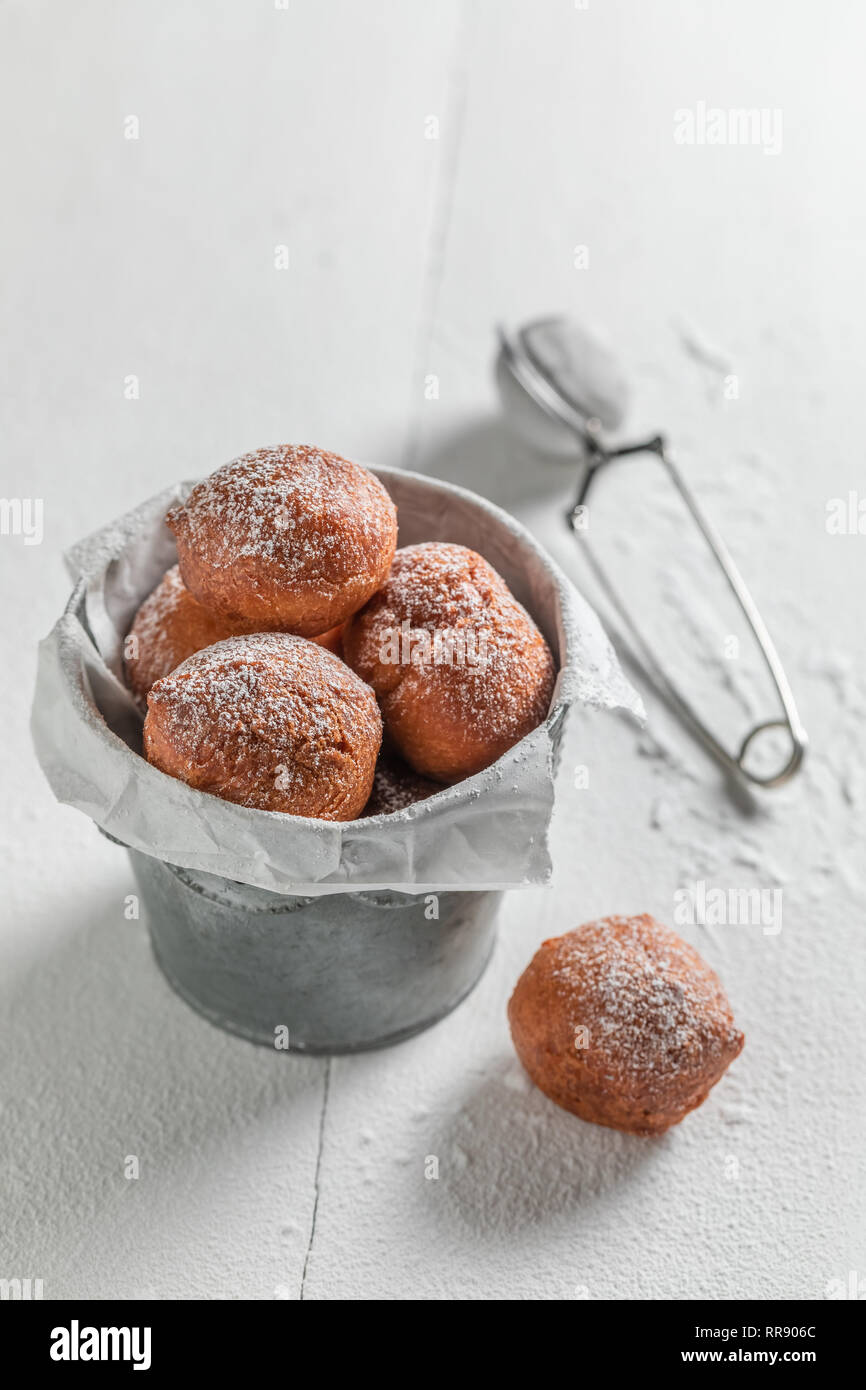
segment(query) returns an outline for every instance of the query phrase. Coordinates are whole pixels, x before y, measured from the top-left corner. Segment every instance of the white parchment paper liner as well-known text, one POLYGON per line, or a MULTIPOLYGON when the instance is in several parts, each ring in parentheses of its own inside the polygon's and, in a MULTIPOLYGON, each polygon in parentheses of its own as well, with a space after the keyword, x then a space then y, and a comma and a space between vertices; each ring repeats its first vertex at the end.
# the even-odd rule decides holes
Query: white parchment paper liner
POLYGON ((397 470, 374 468, 397 504, 401 546, 424 540, 447 540, 472 547, 489 560, 532 614, 551 645, 561 667, 548 719, 489 769, 403 811, 349 823, 326 822, 241 807, 195 790, 150 766, 141 755, 141 716, 122 681, 122 642, 137 607, 177 558, 173 538, 163 521, 168 506, 188 493, 193 483, 176 484, 71 549, 66 563, 77 585, 66 611, 41 646, 32 719, 33 735, 40 763, 58 800, 81 810, 118 841, 165 861, 275 891, 305 895, 388 887, 418 893, 430 890, 511 888, 544 882, 550 875, 547 832, 553 805, 556 754, 566 713, 573 703, 643 716, 640 700, 623 675, 595 613, 525 529, 505 512, 470 492, 437 480, 397 470))

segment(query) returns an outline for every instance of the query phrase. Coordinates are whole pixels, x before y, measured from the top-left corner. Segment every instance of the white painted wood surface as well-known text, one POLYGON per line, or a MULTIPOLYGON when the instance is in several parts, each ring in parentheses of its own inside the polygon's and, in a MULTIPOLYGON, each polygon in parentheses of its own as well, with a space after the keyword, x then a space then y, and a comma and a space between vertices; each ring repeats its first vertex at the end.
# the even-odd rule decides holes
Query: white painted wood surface
MULTIPOLYGON (((863 19, 853 3, 785 4, 490 0, 178 3, 3 6, 3 495, 44 497, 44 544, 2 535, 4 744, 3 1042, 0 1276, 43 1278, 47 1297, 409 1298, 825 1297, 831 1281, 865 1276, 863 1070, 864 536, 827 534, 826 502, 866 486, 861 439, 866 201, 861 177, 863 19), (665 425, 747 574, 791 671, 814 749, 800 781, 753 803, 733 803, 712 767, 652 699, 647 735, 614 721, 574 720, 561 779, 553 887, 509 897, 494 962, 477 992, 444 1024, 395 1050, 331 1062, 271 1056, 210 1029, 171 995, 151 960, 143 922, 125 922, 126 860, 79 815, 52 803, 25 733, 36 642, 66 598, 60 558, 66 545, 174 478, 202 473, 248 447, 282 438, 320 442, 359 458, 418 467, 465 481, 519 513, 578 576, 559 518, 571 481, 560 465, 528 456, 499 427, 490 371, 494 324, 564 308, 607 330, 635 380, 634 427, 665 425), (541 939, 605 912, 648 910, 672 921, 676 889, 701 878, 717 885, 782 889, 783 929, 683 927, 724 978, 748 1041, 744 1054, 701 1111, 652 1144, 584 1125, 557 1111, 526 1083, 511 1050, 503 1009, 516 977, 541 939), (679 146, 673 112, 700 104, 782 111, 783 148, 679 146), (140 1179, 124 1179, 125 1156, 139 1156, 140 1179), (589 768, 589 789, 573 786, 575 765, 589 768), (125 399, 124 378, 135 375, 141 398, 125 399)), ((747 706, 717 700, 725 619, 710 615, 702 678, 714 715, 742 719, 770 698, 743 660, 731 673, 747 706)), ((623 563, 644 557, 652 519, 619 508, 623 563)), ((688 636, 689 600, 669 592, 657 612, 688 636)))

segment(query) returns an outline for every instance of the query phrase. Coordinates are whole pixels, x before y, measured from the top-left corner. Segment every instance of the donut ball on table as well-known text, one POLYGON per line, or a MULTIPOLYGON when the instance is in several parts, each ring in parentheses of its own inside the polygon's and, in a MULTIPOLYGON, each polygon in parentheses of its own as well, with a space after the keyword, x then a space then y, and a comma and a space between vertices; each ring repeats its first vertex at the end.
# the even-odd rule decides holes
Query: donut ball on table
POLYGON ((744 1035, 735 1027, 731 1008, 719 979, 692 947, 649 915, 605 918, 544 942, 518 982, 507 1009, 515 1049, 531 1078, 550 1099, 583 1119, 640 1135, 660 1134, 700 1105, 744 1045, 744 1035))
POLYGON ((154 766, 196 788, 244 806, 333 821, 350 821, 360 814, 369 798, 382 734, 381 719, 373 693, 338 657, 308 640, 284 634, 271 633, 229 638, 198 652, 151 688, 144 728, 144 754, 154 766))
POLYGON ((339 625, 374 593, 387 574, 397 541, 396 510, 384 488, 369 470, 336 455, 310 446, 281 445, 247 454, 216 471, 194 488, 184 503, 170 509, 165 520, 176 537, 181 576, 198 602, 227 618, 254 624, 258 630, 281 630, 313 638, 339 625))
MULTIPOLYGON (((152 685, 197 651, 231 636, 248 634, 259 630, 254 624, 227 619, 202 606, 184 585, 179 568, 174 565, 138 609, 126 639, 124 665, 127 684, 139 703, 143 704, 152 685)), ((337 628, 313 640, 339 655, 341 630, 337 628)))
POLYGON ((344 627, 343 657, 376 692, 390 739, 407 763, 421 775, 447 784, 475 774, 491 764, 547 717, 556 674, 552 654, 542 634, 495 570, 477 553, 460 545, 431 542, 398 549, 388 577, 380 590, 344 627))

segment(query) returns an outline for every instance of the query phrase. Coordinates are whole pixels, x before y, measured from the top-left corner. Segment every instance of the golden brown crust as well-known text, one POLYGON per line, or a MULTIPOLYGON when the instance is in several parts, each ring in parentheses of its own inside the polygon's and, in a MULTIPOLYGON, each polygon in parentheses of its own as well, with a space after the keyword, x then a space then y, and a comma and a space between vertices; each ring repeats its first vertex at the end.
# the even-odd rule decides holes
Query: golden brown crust
POLYGON ((341 624, 319 635, 314 636, 310 640, 323 647, 337 656, 342 658, 342 639, 343 625, 341 624))
POLYGON ((385 579, 395 550, 397 534, 396 510, 383 486, 368 470, 335 454, 309 446, 281 445, 247 454, 216 471, 194 488, 185 502, 171 509, 165 519, 176 537, 180 569, 185 583, 200 604, 232 620, 255 624, 257 630, 281 630, 312 637, 336 627, 364 603, 385 579))
POLYGON ((398 549, 386 583, 343 629, 343 657, 376 692, 389 735, 406 762, 419 774, 446 783, 470 776, 492 763, 546 718, 555 679, 554 661, 545 639, 494 569, 478 554, 462 546, 434 542, 398 549))
POLYGON ((518 982, 507 1008, 514 1046, 531 1079, 557 1104, 588 1121, 641 1135, 661 1133, 700 1105, 742 1048, 745 1040, 734 1024, 731 1008, 719 979, 692 947, 649 915, 601 919, 543 943, 518 982))
POLYGON ((192 595, 183 583, 178 566, 174 565, 138 609, 124 644, 124 666, 127 682, 136 699, 143 704, 152 685, 197 651, 226 638, 254 630, 247 625, 229 620, 204 608, 192 595))
MULTIPOLYGON (((174 565, 138 609, 124 644, 124 667, 127 685, 142 706, 152 685, 197 651, 232 636, 248 634, 259 630, 255 625, 227 619, 207 609, 196 600, 183 583, 178 565, 174 565)), ((340 656, 341 626, 312 639, 340 656)))
POLYGON ((373 693, 333 654, 306 639, 272 633, 231 638, 201 650, 151 688, 144 728, 144 748, 147 759, 164 772, 206 792, 245 806, 334 821, 355 820, 368 800, 381 740, 381 719, 373 693))

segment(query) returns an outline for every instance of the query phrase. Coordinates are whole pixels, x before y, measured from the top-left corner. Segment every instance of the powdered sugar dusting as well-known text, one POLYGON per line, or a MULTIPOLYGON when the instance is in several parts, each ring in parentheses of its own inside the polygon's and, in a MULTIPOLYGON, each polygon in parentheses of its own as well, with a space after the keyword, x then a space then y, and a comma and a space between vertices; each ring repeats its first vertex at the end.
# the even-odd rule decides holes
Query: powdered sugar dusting
POLYGON ((137 641, 138 650, 135 660, 127 662, 127 672, 130 683, 135 689, 138 684, 135 674, 137 661, 144 655, 149 668, 162 674, 168 674, 177 663, 174 653, 169 624, 187 592, 180 575, 179 566, 175 565, 165 575, 160 583, 144 601, 137 612, 131 630, 137 641))
POLYGON ((415 773, 401 760, 392 755, 383 754, 377 762, 372 793, 363 813, 364 817, 395 813, 442 790, 439 785, 415 773))
POLYGON ((126 672, 129 685, 142 702, 153 683, 167 674, 197 650, 227 638, 256 630, 255 624, 226 618, 207 609, 196 601, 183 584, 179 566, 174 565, 138 609, 128 636, 134 638, 134 645, 128 649, 126 672))
POLYGON ((206 556, 209 567, 216 570, 245 566, 245 561, 258 561, 277 568, 288 579, 316 585, 319 592, 330 593, 337 582, 370 571, 371 556, 378 557, 395 528, 393 506, 382 484, 367 470, 341 457, 311 446, 280 445, 251 452, 220 468, 193 489, 185 503, 169 511, 167 521, 180 540, 206 556))
POLYGON ((358 813, 368 797, 381 736, 381 721, 372 691, 332 653, 304 639, 272 633, 230 638, 195 654, 151 689, 144 741, 149 759, 190 784, 245 805, 348 820, 358 813))
POLYGON ((414 669, 434 679, 439 705, 464 726, 482 729, 492 740, 521 737, 546 716, 553 687, 554 665, 548 646, 525 609, 516 601, 504 581, 481 556, 462 546, 432 541, 398 549, 385 585, 351 624, 343 645, 353 666, 373 683, 379 694, 391 694, 414 669), (481 653, 481 659, 441 665, 413 644, 407 661, 383 662, 383 652, 404 623, 416 634, 466 633, 466 650, 481 653))
POLYGON ((591 922, 545 945, 554 953, 551 974, 574 1027, 589 1026, 596 1049, 602 1049, 613 1074, 637 1079, 699 1071, 709 1056, 718 1056, 739 1038, 726 996, 717 977, 690 946, 669 929, 647 916, 625 917, 615 916, 591 922))

